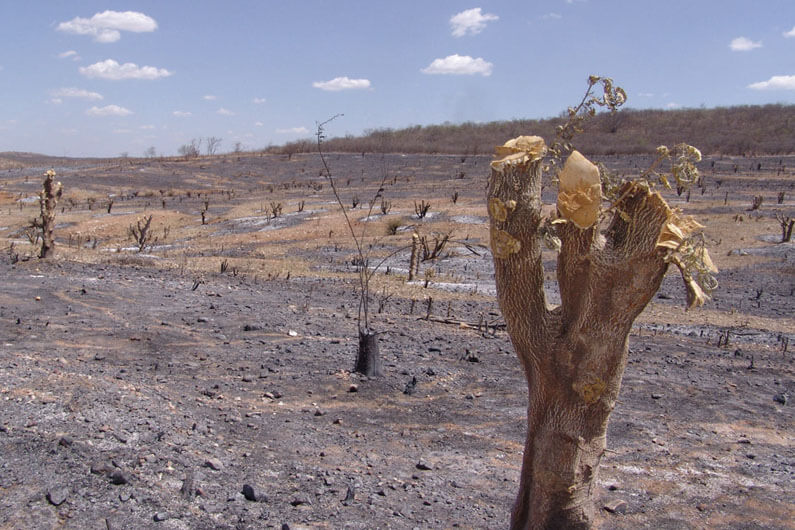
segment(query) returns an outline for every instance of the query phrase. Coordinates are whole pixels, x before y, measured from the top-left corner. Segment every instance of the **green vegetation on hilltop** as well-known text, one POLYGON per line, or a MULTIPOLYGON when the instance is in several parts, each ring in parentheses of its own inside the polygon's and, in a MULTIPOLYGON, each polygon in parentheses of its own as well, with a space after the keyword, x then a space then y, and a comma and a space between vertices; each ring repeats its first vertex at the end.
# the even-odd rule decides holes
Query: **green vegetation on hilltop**
MULTIPOLYGON (((787 154, 795 152, 795 105, 779 105, 723 107, 711 109, 643 110, 624 109, 614 114, 604 113, 596 115, 590 122, 586 132, 576 139, 575 148, 593 155, 650 153, 659 145, 669 145, 679 141, 698 146, 706 154, 745 155, 770 154, 787 154)), ((376 129, 358 137, 351 136, 327 139, 325 143, 326 150, 340 152, 374 152, 490 154, 495 145, 501 145, 506 139, 525 134, 533 134, 552 139, 556 127, 564 123, 565 116, 541 120, 513 120, 479 124, 473 123, 414 126, 402 129, 376 129)), ((283 153, 313 152, 317 149, 315 139, 307 139, 269 148, 268 152, 283 153)))

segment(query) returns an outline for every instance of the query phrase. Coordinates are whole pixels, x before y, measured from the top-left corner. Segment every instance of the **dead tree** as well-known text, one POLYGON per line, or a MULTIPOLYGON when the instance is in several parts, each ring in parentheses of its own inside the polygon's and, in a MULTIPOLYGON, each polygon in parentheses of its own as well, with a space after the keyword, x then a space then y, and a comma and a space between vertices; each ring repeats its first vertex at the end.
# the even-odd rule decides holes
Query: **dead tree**
POLYGON ((795 225, 795 218, 788 216, 784 216, 783 214, 777 213, 775 216, 780 225, 782 233, 781 242, 783 243, 791 241, 793 229, 795 225))
POLYGON ((42 260, 53 256, 55 247, 54 235, 55 219, 57 204, 61 197, 63 191, 62 184, 54 180, 56 175, 55 171, 51 169, 46 172, 39 200, 40 204, 40 218, 34 219, 33 224, 37 229, 41 230, 41 246, 39 256, 42 260))
POLYGON ((609 223, 600 227, 602 185, 598 168, 574 150, 559 175, 558 220, 543 220, 541 208, 542 165, 548 148, 540 137, 519 137, 498 148, 500 159, 493 161, 487 196, 498 299, 513 345, 524 371, 529 389, 528 424, 519 491, 512 515, 511 529, 590 528, 593 512, 591 496, 596 485, 600 460, 605 451, 608 418, 615 405, 628 354, 628 338, 633 322, 656 293, 671 262, 680 267, 688 288, 690 305, 702 304, 706 296, 673 249, 681 250, 688 233, 701 225, 679 217, 646 182, 626 182, 616 190, 616 198, 609 210, 609 223), (557 266, 557 277, 562 304, 552 308, 545 297, 542 246, 551 223, 560 244, 557 266))

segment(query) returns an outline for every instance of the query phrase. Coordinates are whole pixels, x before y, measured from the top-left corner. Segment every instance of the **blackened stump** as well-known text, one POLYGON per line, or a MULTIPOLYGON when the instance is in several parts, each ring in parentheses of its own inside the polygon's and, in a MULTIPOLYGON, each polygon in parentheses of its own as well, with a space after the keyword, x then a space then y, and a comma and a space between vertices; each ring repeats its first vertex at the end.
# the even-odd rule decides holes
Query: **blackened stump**
POLYGON ((369 377, 379 377, 383 375, 381 362, 378 345, 378 334, 369 330, 359 330, 359 345, 355 371, 369 377))

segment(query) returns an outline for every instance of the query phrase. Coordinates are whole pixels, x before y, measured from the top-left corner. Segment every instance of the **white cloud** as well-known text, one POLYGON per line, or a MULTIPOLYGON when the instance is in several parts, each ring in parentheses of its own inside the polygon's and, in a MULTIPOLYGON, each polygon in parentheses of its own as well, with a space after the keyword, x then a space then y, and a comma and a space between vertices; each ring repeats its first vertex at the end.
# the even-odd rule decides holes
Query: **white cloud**
POLYGON ((143 32, 151 32, 158 28, 156 21, 143 13, 131 11, 119 12, 110 10, 94 14, 90 19, 78 17, 66 22, 61 22, 55 29, 69 33, 92 36, 95 42, 105 43, 116 42, 121 38, 121 31, 126 31, 138 33, 143 32))
POLYGON ((452 35, 456 37, 462 37, 466 35, 475 35, 481 32, 485 29, 487 22, 499 20, 499 16, 492 14, 482 14, 480 7, 469 9, 456 14, 451 17, 449 22, 452 29, 452 35))
POLYGON ((264 98, 260 98, 256 97, 252 100, 254 104, 262 104, 266 102, 266 99, 264 98))
POLYGON ((440 59, 436 59, 427 67, 421 70, 425 74, 441 74, 470 75, 479 74, 485 76, 491 75, 493 67, 492 63, 486 61, 482 58, 473 58, 469 56, 462 56, 456 54, 440 59))
POLYGON ((347 77, 338 77, 328 81, 318 82, 313 82, 313 87, 328 91, 337 91, 348 90, 367 89, 371 87, 371 82, 367 79, 351 79, 347 77))
POLYGON ((185 111, 177 110, 172 112, 172 115, 176 117, 181 118, 191 117, 192 113, 188 111, 185 111))
POLYGON ((732 40, 729 46, 732 51, 749 51, 758 48, 762 47, 761 41, 754 42, 747 38, 742 36, 736 38, 732 40))
POLYGON ((69 98, 78 98, 92 100, 102 100, 103 96, 96 92, 92 92, 84 89, 72 88, 61 88, 50 92, 54 99, 69 98))
POLYGON ((75 50, 68 50, 66 51, 58 54, 58 57, 64 59, 68 58, 72 58, 72 60, 77 61, 81 59, 81 58, 77 53, 75 50))
POLYGON ((557 20, 562 19, 562 15, 559 13, 553 12, 551 12, 541 16, 542 21, 543 20, 557 20))
POLYGON ((102 107, 98 107, 94 106, 87 110, 85 114, 92 116, 99 116, 103 117, 108 116, 127 116, 134 113, 130 110, 120 106, 116 105, 109 105, 102 107))
POLYGON ((215 100, 217 99, 215 95, 209 94, 208 95, 204 95, 202 99, 204 100, 211 101, 215 100))
POLYGON ((139 129, 144 130, 151 130, 155 129, 155 126, 153 125, 141 125, 139 128, 139 129))
POLYGON ((152 80, 173 75, 168 70, 151 66, 144 66, 140 67, 134 63, 128 63, 120 64, 116 61, 112 59, 107 60, 95 63, 86 67, 80 67, 79 72, 85 76, 91 78, 99 78, 111 80, 138 79, 152 80))
POLYGON ((666 104, 666 108, 670 110, 672 110, 682 108, 682 105, 678 103, 674 102, 669 102, 671 103, 666 104))
POLYGON ((133 132, 129 129, 117 129, 113 130, 114 135, 115 134, 129 134, 133 132))
POLYGON ((227 109, 222 107, 217 110, 216 113, 220 115, 227 116, 233 116, 236 114, 235 113, 227 109))
POLYGON ((795 38, 795 26, 793 26, 793 27, 790 31, 783 33, 783 36, 786 38, 795 38))
POLYGON ((308 134, 309 130, 305 127, 301 126, 299 127, 295 127, 283 129, 276 129, 276 133, 281 134, 308 134))
POLYGON ((49 103, 58 105, 63 103, 63 101, 62 99, 57 97, 54 97, 48 100, 49 103))
POLYGON ((259 121, 258 121, 253 124, 257 127, 262 127, 263 125, 263 123, 259 121))
POLYGON ((795 75, 782 75, 778 76, 772 76, 769 80, 750 84, 748 87, 755 90, 795 90, 795 75))

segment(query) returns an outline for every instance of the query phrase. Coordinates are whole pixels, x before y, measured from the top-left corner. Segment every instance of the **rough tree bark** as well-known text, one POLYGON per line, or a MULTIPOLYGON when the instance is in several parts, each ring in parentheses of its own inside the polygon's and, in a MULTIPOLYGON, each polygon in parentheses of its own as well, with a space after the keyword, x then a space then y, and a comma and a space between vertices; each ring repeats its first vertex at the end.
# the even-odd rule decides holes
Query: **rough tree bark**
POLYGON ((358 352, 355 367, 355 371, 369 377, 379 377, 383 375, 382 364, 378 344, 378 333, 368 330, 359 329, 359 339, 358 352))
POLYGON ((643 184, 627 182, 621 190, 611 221, 601 230, 588 211, 597 212, 602 190, 584 179, 568 191, 568 204, 561 204, 564 189, 560 190, 558 209, 562 219, 555 224, 561 243, 557 269, 562 305, 552 308, 547 302, 544 290, 544 271, 542 263, 543 228, 541 206, 542 160, 547 148, 540 137, 520 137, 493 165, 487 193, 498 298, 509 335, 528 381, 529 396, 527 434, 518 496, 512 514, 511 529, 569 528, 590 528, 593 515, 591 496, 606 443, 607 420, 616 403, 628 353, 628 337, 633 322, 658 289, 669 264, 657 240, 673 214, 661 196, 643 184))

